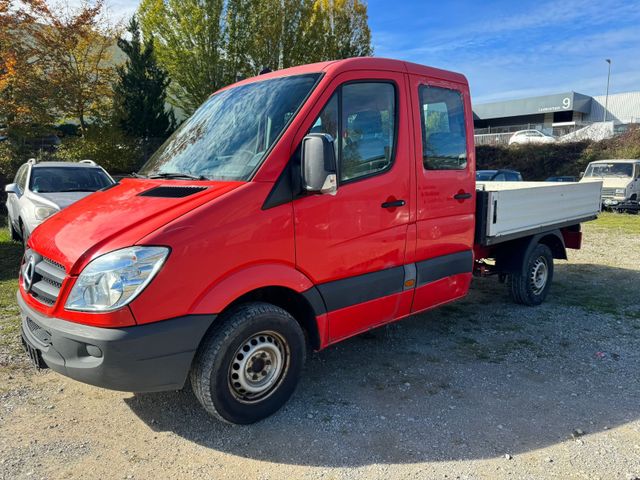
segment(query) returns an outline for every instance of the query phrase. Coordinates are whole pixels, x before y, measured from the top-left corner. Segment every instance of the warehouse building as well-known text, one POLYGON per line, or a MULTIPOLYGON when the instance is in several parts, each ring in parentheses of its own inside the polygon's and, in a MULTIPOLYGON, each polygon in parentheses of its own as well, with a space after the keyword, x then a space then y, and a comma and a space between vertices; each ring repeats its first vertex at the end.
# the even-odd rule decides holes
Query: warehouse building
POLYGON ((612 122, 617 130, 631 124, 640 123, 640 91, 608 95, 608 100, 605 95, 591 97, 577 92, 568 92, 521 99, 480 104, 473 106, 475 134, 504 133, 527 129, 535 129, 558 136, 564 135, 591 124, 604 121, 612 122), (607 105, 605 117, 605 104, 607 105))

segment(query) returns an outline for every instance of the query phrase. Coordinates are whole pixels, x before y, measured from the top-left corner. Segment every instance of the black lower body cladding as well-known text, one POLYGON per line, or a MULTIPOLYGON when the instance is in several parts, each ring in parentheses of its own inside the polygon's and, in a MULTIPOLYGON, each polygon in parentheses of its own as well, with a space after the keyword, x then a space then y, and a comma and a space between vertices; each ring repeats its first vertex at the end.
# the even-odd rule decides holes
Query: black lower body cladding
POLYGON ((83 325, 41 315, 29 307, 18 292, 18 303, 22 316, 22 337, 24 342, 38 351, 45 364, 56 372, 82 382, 109 389, 134 392, 149 392, 181 389, 185 384, 195 353, 202 338, 215 319, 215 315, 192 315, 154 323, 123 328, 102 328, 83 325))

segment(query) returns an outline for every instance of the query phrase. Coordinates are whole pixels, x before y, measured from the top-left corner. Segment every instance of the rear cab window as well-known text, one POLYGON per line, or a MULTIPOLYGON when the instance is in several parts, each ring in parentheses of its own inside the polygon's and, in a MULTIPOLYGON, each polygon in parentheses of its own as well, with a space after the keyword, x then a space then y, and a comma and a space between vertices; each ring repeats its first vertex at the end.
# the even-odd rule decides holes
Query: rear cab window
POLYGON ((457 90, 435 86, 420 85, 419 92, 423 153, 423 165, 426 170, 463 170, 467 168, 467 152, 464 104, 461 92, 457 90))

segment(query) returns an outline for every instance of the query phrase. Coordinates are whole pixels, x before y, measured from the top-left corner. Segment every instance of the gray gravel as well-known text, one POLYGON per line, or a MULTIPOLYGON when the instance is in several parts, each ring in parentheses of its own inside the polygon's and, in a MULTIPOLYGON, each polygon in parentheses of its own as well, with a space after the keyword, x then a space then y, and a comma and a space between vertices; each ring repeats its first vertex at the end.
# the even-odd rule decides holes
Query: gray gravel
POLYGON ((492 278, 476 280, 469 298, 360 336, 309 357, 303 381, 290 403, 280 412, 259 424, 243 427, 223 425, 204 414, 189 390, 160 394, 133 395, 92 388, 54 374, 21 370, 0 381, 0 479, 35 478, 320 478, 339 479, 376 478, 545 479, 549 478, 626 479, 640 478, 640 293, 640 241, 637 235, 618 235, 586 226, 584 250, 572 252, 570 262, 559 262, 549 302, 535 309, 511 304, 505 287, 492 278))

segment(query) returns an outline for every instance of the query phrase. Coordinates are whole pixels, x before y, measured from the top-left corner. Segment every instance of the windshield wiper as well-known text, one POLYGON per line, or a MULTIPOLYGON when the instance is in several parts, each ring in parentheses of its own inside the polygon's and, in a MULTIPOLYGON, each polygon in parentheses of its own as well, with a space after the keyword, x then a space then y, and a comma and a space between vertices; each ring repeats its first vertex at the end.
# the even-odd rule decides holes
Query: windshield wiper
POLYGON ((98 191, 94 189, 82 188, 77 188, 75 189, 67 189, 58 191, 57 193, 76 192, 93 192, 98 191))
POLYGON ((136 172, 131 172, 130 175, 131 177, 136 178, 148 178, 144 175, 142 175, 136 172))
POLYGON ((177 179, 184 178, 182 179, 201 180, 208 180, 208 178, 202 175, 198 176, 188 174, 184 173, 178 173, 166 172, 164 173, 159 173, 147 176, 150 179, 164 178, 169 179, 177 179))

